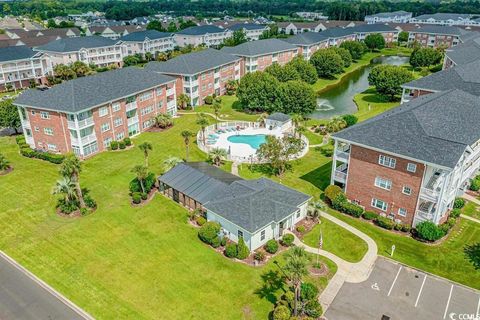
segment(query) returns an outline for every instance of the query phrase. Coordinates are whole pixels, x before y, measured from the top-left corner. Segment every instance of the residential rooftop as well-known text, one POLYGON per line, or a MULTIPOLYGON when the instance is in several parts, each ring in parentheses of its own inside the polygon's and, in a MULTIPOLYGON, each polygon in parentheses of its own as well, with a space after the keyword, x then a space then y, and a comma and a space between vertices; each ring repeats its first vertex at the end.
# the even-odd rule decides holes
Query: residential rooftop
POLYGON ((355 33, 355 31, 353 27, 342 28, 340 27, 336 27, 334 28, 327 29, 321 32, 323 35, 329 38, 340 38, 352 35, 356 34, 355 33))
POLYGON ((383 23, 377 23, 373 24, 367 24, 355 26, 351 28, 356 33, 363 33, 382 32, 398 32, 398 30, 391 26, 387 24, 383 23))
POLYGON ((240 60, 238 57, 215 49, 208 48, 203 50, 181 55, 164 62, 150 62, 145 65, 145 69, 157 72, 179 75, 192 75, 240 60))
POLYGON ((262 24, 250 23, 238 23, 226 28, 233 31, 245 29, 246 30, 261 30, 265 29, 266 26, 262 24))
POLYGON ((414 18, 414 19, 419 20, 427 20, 431 19, 439 21, 444 21, 449 20, 458 21, 468 19, 469 19, 473 16, 471 14, 467 14, 449 13, 436 13, 432 14, 426 14, 415 17, 414 18))
POLYGON ((295 45, 310 45, 328 41, 328 37, 322 32, 305 32, 292 36, 282 40, 284 41, 295 45))
POLYGON ((445 53, 447 57, 451 60, 457 65, 463 65, 480 59, 480 37, 467 41, 449 49, 445 53))
POLYGON ((370 15, 367 15, 366 18, 369 17, 389 18, 392 17, 409 15, 412 13, 408 12, 400 10, 401 11, 387 12, 382 12, 370 15))
POLYGON ((79 37, 69 38, 65 38, 53 41, 41 46, 40 46, 35 49, 41 51, 54 52, 74 52, 78 51, 83 48, 92 48, 112 46, 116 44, 119 41, 112 40, 105 37, 99 36, 94 35, 94 36, 79 37))
POLYGON ((29 89, 20 94, 14 103, 16 105, 41 109, 46 110, 74 113, 90 109, 137 93, 166 83, 176 81, 171 77, 135 67, 128 67, 111 71, 100 73, 85 77, 78 78, 58 84, 47 90, 29 89))
POLYGON ((146 30, 144 31, 139 31, 130 33, 120 38, 119 40, 123 41, 138 42, 142 42, 147 40, 153 40, 171 37, 173 33, 166 32, 162 32, 155 30, 146 30))
POLYGON ((23 46, 12 46, 8 47, 0 48, 0 62, 3 62, 17 60, 28 59, 40 54, 39 52, 35 52, 30 48, 26 46, 22 45, 23 46))
POLYGON ((185 35, 198 36, 207 34, 218 33, 222 33, 226 31, 226 30, 221 28, 214 25, 204 25, 200 26, 193 26, 180 31, 176 32, 178 34, 185 35))
POLYGON ((423 33, 449 35, 461 36, 469 33, 465 30, 461 28, 454 26, 431 25, 424 25, 419 28, 411 32, 416 33, 423 33))
POLYGON ((269 54, 286 51, 297 50, 296 46, 281 40, 277 39, 265 39, 261 40, 246 42, 241 44, 234 47, 224 47, 220 50, 223 52, 233 54, 239 56, 246 56, 251 57, 269 54))
POLYGON ((454 168, 467 148, 480 139, 480 133, 478 129, 478 123, 480 123, 480 99, 476 96, 460 90, 456 89, 422 96, 382 114, 334 134, 335 138, 370 148, 423 162, 450 168, 454 168))

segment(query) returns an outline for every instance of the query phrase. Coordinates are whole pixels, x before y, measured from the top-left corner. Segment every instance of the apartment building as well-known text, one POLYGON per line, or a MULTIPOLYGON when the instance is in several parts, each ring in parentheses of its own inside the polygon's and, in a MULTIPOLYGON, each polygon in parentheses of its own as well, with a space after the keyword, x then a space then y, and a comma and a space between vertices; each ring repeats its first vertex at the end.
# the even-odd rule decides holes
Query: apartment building
POLYGON ((411 18, 409 23, 422 24, 432 24, 448 26, 469 26, 480 25, 480 24, 477 20, 473 19, 473 15, 469 14, 445 13, 436 13, 434 14, 426 14, 411 18))
POLYGON ((18 39, 40 37, 49 37, 53 36, 55 37, 64 38, 79 37, 81 33, 78 28, 50 28, 52 29, 36 30, 14 29, 6 29, 5 34, 11 39, 18 39))
POLYGON ((58 64, 70 64, 74 62, 79 61, 89 64, 93 64, 99 67, 105 67, 112 64, 120 66, 123 64, 123 58, 126 54, 126 50, 125 45, 110 39, 98 36, 90 36, 86 37, 66 38, 53 41, 45 45, 35 48, 35 50, 46 54, 49 58, 54 66, 58 64))
POLYGON ((185 94, 189 96, 191 106, 198 106, 204 104, 205 97, 210 96, 214 94, 221 95, 225 94, 225 85, 230 80, 239 80, 243 76, 242 59, 233 55, 217 50, 209 48, 204 50, 182 55, 164 62, 149 62, 145 67, 146 70, 157 72, 174 77, 176 80, 176 95, 185 94))
POLYGON ((148 30, 142 31, 134 32, 120 38, 121 43, 126 45, 126 55, 141 54, 143 57, 148 52, 154 55, 160 52, 164 52, 173 50, 175 45, 173 34, 165 32, 161 32, 154 30, 148 30))
POLYGON ((478 129, 480 118, 480 102, 478 96, 456 89, 422 96, 364 122, 343 130, 333 135, 335 146, 332 169, 331 183, 343 187, 349 200, 395 221, 413 225, 426 220, 439 224, 445 222, 452 207, 455 197, 461 194, 469 184, 471 179, 478 171, 480 164, 480 133, 478 129))
POLYGON ((204 25, 200 26, 193 26, 177 32, 174 37, 176 45, 181 47, 189 45, 195 46, 204 45, 208 47, 217 46, 221 44, 226 38, 231 37, 233 32, 230 30, 221 28, 214 25, 204 25))
POLYGON ((378 23, 376 24, 371 24, 361 25, 353 27, 351 31, 355 32, 356 40, 361 41, 365 40, 366 36, 373 34, 381 34, 385 40, 386 44, 397 42, 398 40, 398 35, 400 31, 391 26, 386 24, 378 23))
MULTIPOLYGON (((480 37, 472 39, 453 47, 446 50, 445 53, 443 69, 447 69, 454 66, 464 65, 480 59, 480 37)), ((477 34, 480 35, 480 33, 477 34)))
POLYGON ((128 67, 68 81, 46 90, 30 89, 22 93, 14 102, 18 108, 26 141, 32 148, 47 151, 61 153, 73 152, 83 158, 87 157, 107 149, 112 141, 121 140, 129 136, 134 136, 149 129, 154 123, 154 117, 161 113, 176 114, 175 78, 133 67, 128 67))
POLYGON ((420 96, 437 92, 442 92, 454 89, 459 89, 469 93, 480 97, 480 59, 469 63, 452 67, 412 81, 402 85, 403 90, 402 99, 402 103, 405 103, 417 98, 420 96))
POLYGON ((294 57, 298 55, 298 48, 294 45, 278 39, 264 39, 266 40, 261 40, 243 43, 234 47, 225 47, 220 50, 223 52, 232 54, 243 59, 243 69, 242 74, 250 72, 262 71, 273 63, 277 63, 283 65, 291 61, 294 57))
POLYGON ((367 24, 386 23, 408 23, 409 21, 412 17, 412 13, 400 10, 401 11, 387 12, 383 12, 371 15, 366 15, 364 19, 364 20, 367 24))
POLYGON ((228 30, 234 32, 238 30, 242 30, 245 34, 246 38, 250 41, 259 40, 260 37, 264 32, 269 30, 269 27, 265 25, 258 24, 252 23, 238 23, 228 27, 228 30))
POLYGON ((304 59, 309 60, 310 58, 317 50, 328 47, 329 38, 321 32, 304 32, 306 33, 301 33, 291 37, 284 39, 284 41, 294 45, 298 48, 298 55, 303 55, 304 59))
POLYGON ((146 30, 144 26, 136 25, 114 25, 110 26, 91 26, 86 28, 85 36, 93 36, 95 35, 104 37, 112 40, 116 40, 131 33, 135 32, 144 31, 146 30))
POLYGON ((409 43, 416 43, 422 47, 445 48, 450 48, 468 40, 476 36, 479 33, 471 31, 467 31, 458 27, 452 26, 426 25, 413 31, 409 32, 409 43))
POLYGON ((305 32, 319 32, 323 30, 321 22, 317 21, 312 21, 314 22, 281 22, 277 23, 280 32, 289 35, 294 35, 299 34, 305 32))
POLYGON ((339 28, 333 28, 322 31, 322 34, 329 39, 328 44, 328 46, 339 46, 342 42, 347 41, 354 41, 356 40, 356 36, 354 28, 343 28, 337 27, 339 28))
POLYGON ((52 73, 52 67, 49 60, 43 53, 33 51, 33 50, 25 46, 14 46, 10 47, 0 48, 0 91, 3 91, 9 88, 15 89, 28 88, 33 80, 37 85, 46 83, 46 76, 52 73))

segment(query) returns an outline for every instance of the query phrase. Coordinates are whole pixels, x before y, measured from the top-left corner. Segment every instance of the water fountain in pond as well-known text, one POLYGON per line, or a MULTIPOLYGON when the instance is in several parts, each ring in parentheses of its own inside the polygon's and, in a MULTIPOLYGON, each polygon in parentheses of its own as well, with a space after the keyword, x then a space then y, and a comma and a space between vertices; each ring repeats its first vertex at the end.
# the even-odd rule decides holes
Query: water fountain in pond
POLYGON ((318 99, 317 102, 317 106, 315 110, 318 111, 329 111, 335 109, 332 105, 328 103, 328 100, 324 99, 318 99))

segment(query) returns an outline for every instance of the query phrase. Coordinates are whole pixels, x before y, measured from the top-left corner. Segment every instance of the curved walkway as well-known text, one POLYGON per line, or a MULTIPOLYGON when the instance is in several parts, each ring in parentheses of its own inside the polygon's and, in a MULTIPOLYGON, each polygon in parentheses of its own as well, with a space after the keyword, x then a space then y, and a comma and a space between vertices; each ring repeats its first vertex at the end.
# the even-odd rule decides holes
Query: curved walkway
POLYGON ((338 268, 336 273, 330 281, 320 297, 320 301, 325 312, 326 311, 342 286, 344 282, 357 283, 367 280, 374 266, 377 256, 378 249, 374 240, 364 233, 339 219, 323 211, 322 210, 321 216, 344 228, 359 237, 367 243, 368 249, 361 261, 357 263, 351 263, 327 251, 308 246, 302 242, 296 237, 294 242, 296 246, 303 247, 308 252, 321 255, 331 260, 336 263, 338 268))
MULTIPOLYGON (((465 194, 461 197, 468 201, 475 203, 475 204, 480 206, 480 200, 468 194, 465 194)), ((461 214, 461 217, 474 222, 479 223, 480 223, 480 220, 467 215, 461 214)))

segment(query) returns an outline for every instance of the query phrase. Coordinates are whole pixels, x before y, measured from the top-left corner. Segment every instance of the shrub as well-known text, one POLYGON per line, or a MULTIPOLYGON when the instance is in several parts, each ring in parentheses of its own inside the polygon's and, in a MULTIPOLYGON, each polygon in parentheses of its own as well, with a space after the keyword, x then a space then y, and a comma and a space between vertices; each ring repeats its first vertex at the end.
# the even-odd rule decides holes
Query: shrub
POLYGON ((195 219, 196 223, 200 226, 202 226, 207 222, 205 218, 201 216, 197 216, 195 219))
POLYGON ((220 245, 223 247, 225 247, 226 243, 227 245, 228 238, 225 236, 223 236, 220 242, 220 245))
POLYGON ((406 224, 403 224, 402 226, 402 230, 400 231, 406 232, 410 232, 411 230, 411 226, 406 224))
POLYGON ((458 208, 454 208, 456 209, 451 210, 450 215, 451 218, 458 218, 460 216, 461 212, 462 211, 458 208))
POLYGON ((276 306, 273 312, 273 320, 289 320, 291 315, 291 313, 290 309, 286 306, 282 305, 277 305, 279 306, 276 306))
POLYGON ((265 245, 265 249, 268 253, 273 254, 277 252, 279 247, 278 243, 275 239, 271 239, 270 241, 269 239, 265 245))
POLYGON ((17 136, 16 139, 16 143, 20 145, 20 144, 24 143, 22 144, 26 144, 25 136, 21 135, 22 136, 17 136))
POLYGON ((266 257, 265 253, 262 251, 256 251, 254 255, 254 259, 258 261, 264 261, 266 257))
POLYGON ((316 300, 311 300, 306 303, 304 307, 304 311, 307 316, 314 318, 318 318, 322 315, 323 311, 323 310, 319 302, 315 299, 316 300))
POLYGON ((84 201, 86 206, 93 209, 94 207, 95 209, 97 205, 95 200, 90 197, 92 196, 88 195, 84 195, 84 201))
POLYGON ((49 152, 39 151, 30 148, 30 147, 25 141, 24 135, 16 138, 16 141, 19 146, 21 155, 30 158, 35 158, 47 161, 56 164, 61 164, 66 156, 59 154, 54 154, 49 152))
POLYGON ((147 200, 148 196, 148 194, 146 193, 141 193, 141 196, 142 200, 147 200))
POLYGON ((126 145, 124 141, 119 141, 121 142, 118 142, 119 149, 123 149, 122 150, 126 148, 126 145))
POLYGON ((81 208, 80 211, 81 215, 84 216, 88 214, 88 209, 86 208, 81 208))
MULTIPOLYGON (((156 180, 155 174, 151 172, 147 175, 147 176, 144 181, 144 184, 145 192, 148 193, 151 191, 155 184, 156 180)), ((130 181, 129 188, 130 192, 142 192, 141 186, 137 178, 136 177, 130 181)))
POLYGON ((386 218, 387 217, 378 216, 378 217, 375 221, 376 224, 380 227, 390 230, 392 230, 394 226, 394 222, 390 219, 386 218))
POLYGON ((402 229, 402 224, 400 223, 395 223, 394 226, 394 230, 399 231, 403 230, 402 229))
POLYGON ((126 146, 131 146, 132 144, 131 139, 129 137, 125 137, 127 138, 124 138, 123 142, 124 142, 126 146))
POLYGON ((110 144, 110 149, 113 150, 117 150, 119 146, 118 142, 116 141, 112 141, 110 144))
POLYGON ((64 197, 60 199, 59 198, 56 206, 61 212, 65 214, 69 214, 79 209, 79 205, 78 201, 65 201, 64 197))
POLYGON ((300 233, 304 233, 306 231, 305 226, 301 225, 302 226, 299 226, 295 229, 300 233))
POLYGON ((204 242, 208 244, 212 244, 212 242, 218 235, 220 231, 221 227, 219 223, 214 221, 210 221, 203 224, 198 233, 199 238, 204 242))
POLYGON ((300 297, 302 301, 307 301, 311 300, 316 299, 319 293, 317 286, 313 284, 308 282, 305 282, 301 284, 300 293, 300 297))
POLYGON ((374 220, 378 218, 379 216, 378 214, 372 211, 365 211, 362 215, 364 219, 369 220, 374 220))
POLYGON ((334 185, 330 185, 325 189, 324 193, 325 197, 332 202, 339 194, 343 194, 343 193, 342 189, 338 186, 334 185))
POLYGON ((221 240, 219 236, 218 236, 213 239, 212 240, 211 245, 213 248, 217 248, 220 247, 221 243, 221 240))
POLYGON ((448 228, 452 228, 456 223, 456 219, 452 217, 451 217, 449 219, 448 217, 446 224, 450 227, 448 228))
POLYGON ((134 192, 132 195, 132 199, 133 203, 138 204, 140 203, 142 199, 141 194, 140 192, 134 192))
POLYGON ((237 256, 237 245, 234 243, 230 243, 226 245, 224 254, 226 254, 224 255, 230 258, 233 258, 237 256))
POLYGON ((420 223, 416 226, 417 235, 421 238, 421 239, 429 241, 435 241, 439 239, 445 235, 444 231, 432 222, 428 221, 424 221, 420 223))
POLYGON ((204 99, 204 103, 208 105, 214 104, 213 103, 213 97, 209 95, 208 97, 207 95, 204 99))
POLYGON ((294 241, 294 236, 291 234, 285 234, 284 236, 283 234, 282 240, 282 244, 286 246, 292 246, 294 241))
POLYGON ((242 237, 240 237, 238 242, 237 249, 237 255, 236 257, 241 260, 243 260, 247 258, 249 256, 250 252, 249 248, 246 245, 242 237))
POLYGON ((340 208, 339 210, 347 214, 358 218, 361 216, 362 216, 364 209, 358 205, 349 202, 345 200, 346 201, 341 202, 340 204, 340 208))
POLYGON ((464 207, 465 203, 465 200, 462 198, 456 198, 454 202, 453 208, 454 207, 456 209, 460 209, 464 207))
POLYGON ((345 114, 347 115, 343 115, 342 118, 346 123, 347 125, 347 127, 349 127, 357 123, 358 122, 358 118, 354 115, 350 114, 345 114))

